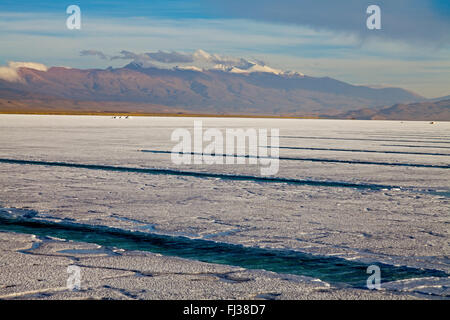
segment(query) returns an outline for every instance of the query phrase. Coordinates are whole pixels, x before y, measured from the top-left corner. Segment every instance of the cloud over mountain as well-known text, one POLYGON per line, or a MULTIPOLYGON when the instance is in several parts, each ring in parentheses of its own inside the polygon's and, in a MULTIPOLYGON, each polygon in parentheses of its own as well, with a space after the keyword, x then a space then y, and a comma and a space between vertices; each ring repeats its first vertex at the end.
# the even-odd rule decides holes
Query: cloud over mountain
POLYGON ((104 59, 115 60, 117 59, 130 60, 141 65, 148 67, 153 65, 153 63, 170 64, 181 64, 190 63, 195 64, 196 67, 204 67, 209 68, 217 66, 234 67, 243 69, 247 69, 255 65, 265 66, 265 63, 261 61, 250 61, 244 58, 226 56, 207 52, 201 49, 199 49, 192 53, 189 53, 173 51, 168 52, 164 51, 137 53, 131 51, 123 50, 117 55, 110 55, 98 50, 82 50, 80 53, 81 56, 95 56, 104 59))
POLYGON ((18 72, 18 69, 22 68, 26 68, 41 71, 47 71, 48 68, 44 65, 39 63, 31 62, 18 62, 10 61, 7 66, 0 66, 0 79, 3 80, 11 82, 18 82, 22 81, 22 79, 18 72))

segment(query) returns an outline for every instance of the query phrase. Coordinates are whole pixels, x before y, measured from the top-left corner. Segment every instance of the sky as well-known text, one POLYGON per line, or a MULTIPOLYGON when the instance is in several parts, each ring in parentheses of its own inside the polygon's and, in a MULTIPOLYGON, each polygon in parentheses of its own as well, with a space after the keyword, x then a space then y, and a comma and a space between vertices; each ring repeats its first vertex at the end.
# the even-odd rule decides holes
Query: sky
POLYGON ((297 71, 310 76, 327 76, 354 84, 403 87, 429 98, 450 95, 450 0, 339 0, 193 0, 189 1, 171 0, 86 1, 30 0, 14 1, 0 0, 0 66, 12 61, 41 63, 50 66, 62 66, 80 68, 93 68, 120 67, 134 60, 146 60, 149 64, 163 67, 201 65, 204 59, 195 54, 200 49, 215 55, 210 60, 215 62, 244 63, 254 61, 277 69, 297 71), (366 27, 367 7, 374 4, 381 8, 381 30, 370 30, 366 27), (66 8, 70 5, 78 5, 81 10, 81 30, 69 30, 66 26, 67 15, 66 8))

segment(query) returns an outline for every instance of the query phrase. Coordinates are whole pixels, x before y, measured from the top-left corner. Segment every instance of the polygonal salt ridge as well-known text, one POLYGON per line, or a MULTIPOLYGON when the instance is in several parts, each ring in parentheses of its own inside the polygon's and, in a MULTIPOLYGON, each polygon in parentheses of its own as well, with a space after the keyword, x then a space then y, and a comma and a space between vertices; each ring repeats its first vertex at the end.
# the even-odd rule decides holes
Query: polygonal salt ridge
POLYGON ((27 219, 35 217, 38 213, 37 211, 31 209, 11 208, 0 208, 0 216, 1 218, 12 219, 27 219))
POLYGON ((424 278, 413 278, 394 281, 382 284, 381 283, 381 288, 393 291, 410 292, 427 295, 430 295, 444 297, 450 297, 450 277, 426 277, 424 278))
MULTIPOLYGON (((287 273, 277 273, 272 271, 253 269, 250 274, 255 277, 259 277, 277 279, 288 281, 292 283, 300 283, 304 284, 307 283, 317 288, 330 288, 331 286, 329 283, 314 277, 300 275, 296 275, 287 273)), ((250 272, 247 270, 242 268, 242 272, 250 272)))

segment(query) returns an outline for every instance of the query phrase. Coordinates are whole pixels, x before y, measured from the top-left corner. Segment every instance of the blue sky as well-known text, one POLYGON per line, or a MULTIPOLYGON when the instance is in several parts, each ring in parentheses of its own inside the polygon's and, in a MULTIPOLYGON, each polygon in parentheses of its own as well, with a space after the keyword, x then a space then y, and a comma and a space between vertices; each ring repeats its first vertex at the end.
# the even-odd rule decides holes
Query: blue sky
POLYGON ((59 65, 84 68, 120 67, 132 59, 108 59, 118 55, 123 50, 137 54, 154 53, 160 50, 168 52, 192 53, 198 49, 224 56, 264 61, 268 65, 278 69, 299 71, 312 76, 328 76, 356 84, 388 85, 403 87, 428 97, 450 95, 450 1, 436 0, 384 0, 376 1, 354 0, 277 0, 204 0, 182 1, 178 0, 80 1, 18 1, 0 0, 0 66, 12 61, 40 62, 50 66, 59 65), (382 30, 367 30, 365 9, 371 4, 381 6, 382 30), (80 5, 82 15, 82 30, 68 30, 65 25, 67 17, 66 8, 72 4, 80 5), (102 52, 107 58, 102 59, 97 55, 80 55, 83 50, 102 52))

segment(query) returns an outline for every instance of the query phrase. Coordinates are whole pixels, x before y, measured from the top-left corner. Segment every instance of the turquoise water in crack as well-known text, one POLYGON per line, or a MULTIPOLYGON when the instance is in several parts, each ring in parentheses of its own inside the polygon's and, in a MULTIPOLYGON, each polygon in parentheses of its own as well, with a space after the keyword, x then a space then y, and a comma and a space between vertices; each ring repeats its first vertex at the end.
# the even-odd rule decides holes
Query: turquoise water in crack
MULTIPOLYGON (((106 227, 67 223, 56 223, 25 218, 7 218, 0 216, 0 230, 5 231, 34 234, 38 236, 50 236, 68 240, 88 242, 100 245, 120 248, 128 250, 139 250, 212 263, 223 264, 243 267, 249 269, 262 269, 275 272, 314 277, 330 283, 365 288, 368 275, 366 271, 369 264, 353 261, 348 261, 342 258, 317 256, 289 250, 263 249, 189 238, 128 231, 106 227)), ((386 282, 410 278, 425 277, 448 277, 446 273, 442 271, 395 266, 377 263, 381 270, 381 281, 386 282)))

